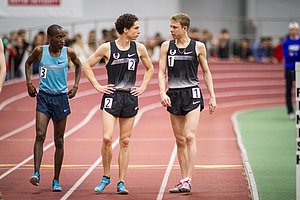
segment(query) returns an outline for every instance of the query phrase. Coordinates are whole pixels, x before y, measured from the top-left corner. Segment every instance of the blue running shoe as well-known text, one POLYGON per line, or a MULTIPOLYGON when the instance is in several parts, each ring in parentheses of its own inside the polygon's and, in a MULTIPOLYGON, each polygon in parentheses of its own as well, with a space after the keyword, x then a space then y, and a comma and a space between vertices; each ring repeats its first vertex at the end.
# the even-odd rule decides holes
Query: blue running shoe
POLYGON ((31 176, 30 181, 30 182, 32 185, 39 186, 40 178, 40 174, 37 172, 36 172, 31 176))
POLYGON ((119 182, 117 186, 117 194, 125 195, 129 194, 129 191, 126 189, 123 181, 119 181, 119 182))
POLYGON ((103 176, 101 181, 97 187, 95 187, 94 191, 98 193, 100 193, 104 191, 105 187, 109 185, 111 182, 110 178, 106 176, 103 176))
POLYGON ((53 192, 61 192, 62 191, 62 187, 60 185, 58 180, 53 180, 52 184, 52 188, 53 192))

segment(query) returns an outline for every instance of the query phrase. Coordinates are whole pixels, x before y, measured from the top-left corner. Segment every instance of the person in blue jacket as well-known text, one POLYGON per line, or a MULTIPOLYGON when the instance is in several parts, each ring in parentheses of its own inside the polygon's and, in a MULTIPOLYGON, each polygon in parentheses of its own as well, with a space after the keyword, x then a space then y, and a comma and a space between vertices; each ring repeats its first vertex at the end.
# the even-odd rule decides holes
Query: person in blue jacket
POLYGON ((289 33, 288 37, 283 41, 283 43, 284 65, 285 69, 286 89, 286 104, 288 116, 289 119, 294 120, 295 118, 294 109, 292 103, 292 92, 293 81, 295 81, 295 66, 296 62, 300 62, 300 45, 299 28, 299 24, 296 22, 290 22, 289 25, 289 33))

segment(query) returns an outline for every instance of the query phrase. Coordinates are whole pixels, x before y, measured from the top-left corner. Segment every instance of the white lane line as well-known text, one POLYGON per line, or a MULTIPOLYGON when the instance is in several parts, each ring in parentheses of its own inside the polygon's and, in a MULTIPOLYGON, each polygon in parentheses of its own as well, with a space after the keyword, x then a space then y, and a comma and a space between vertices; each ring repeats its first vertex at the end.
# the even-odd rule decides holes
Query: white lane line
MULTIPOLYGON (((81 184, 89 175, 102 161, 102 156, 100 156, 93 164, 78 180, 65 194, 61 199, 61 200, 65 200, 78 188, 81 184)), ((112 147, 113 150, 117 145, 118 143, 119 137, 113 142, 112 147)))
MULTIPOLYGON (((71 135, 75 132, 81 128, 86 124, 89 122, 99 109, 99 105, 98 104, 92 108, 84 120, 83 120, 78 124, 72 128, 68 131, 66 133, 64 136, 64 138, 66 138, 71 135)), ((15 166, 4 173, 0 176, 0 180, 2 179, 20 167, 32 159, 33 159, 33 154, 21 162, 19 163, 15 166)), ((43 148, 43 150, 44 152, 50 148, 50 147, 54 146, 54 142, 52 142, 43 148)))
POLYGON ((157 197, 157 200, 161 200, 163 199, 163 195, 167 184, 170 173, 171 173, 172 167, 174 164, 175 159, 177 154, 177 148, 176 144, 175 144, 169 161, 167 169, 166 169, 162 183, 157 197))
MULTIPOLYGON (((253 199, 254 200, 259 200, 259 197, 256 183, 252 169, 249 161, 246 149, 243 143, 241 134, 238 122, 238 119, 237 119, 240 114, 247 112, 248 111, 237 111, 239 112, 235 112, 231 117, 231 120, 233 124, 235 133, 237 138, 237 142, 240 149, 242 155, 242 159, 247 177, 248 177, 247 179, 249 184, 251 195, 253 199)), ((255 109, 258 110, 260 109, 255 109)))
POLYGON ((8 132, 10 133, 4 134, 4 135, 0 137, 0 141, 5 140, 5 139, 14 135, 34 125, 35 123, 35 119, 27 123, 16 129, 13 129, 15 130, 8 132))
MULTIPOLYGON (((7 138, 12 136, 28 128, 29 128, 35 124, 35 119, 13 130, 8 133, 7 133, 0 137, 0 141, 7 139, 7 138)), ((77 98, 90 95, 97 94, 97 92, 95 92, 95 89, 90 89, 92 90, 88 90, 78 93, 72 100, 77 98)))
MULTIPOLYGON (((61 199, 61 200, 65 200, 77 189, 90 174, 102 161, 102 156, 100 156, 93 164, 78 180, 65 194, 61 199)), ((141 108, 136 116, 134 123, 134 127, 137 125, 141 118, 144 113, 150 110, 160 107, 162 105, 159 103, 154 103, 141 108)), ((114 142, 112 146, 112 150, 113 149, 117 146, 119 140, 119 136, 114 142)))
POLYGON ((27 92, 26 92, 22 92, 24 93, 21 93, 12 97, 7 99, 0 104, 0 110, 1 110, 6 106, 11 103, 16 101, 29 95, 28 94, 27 92))

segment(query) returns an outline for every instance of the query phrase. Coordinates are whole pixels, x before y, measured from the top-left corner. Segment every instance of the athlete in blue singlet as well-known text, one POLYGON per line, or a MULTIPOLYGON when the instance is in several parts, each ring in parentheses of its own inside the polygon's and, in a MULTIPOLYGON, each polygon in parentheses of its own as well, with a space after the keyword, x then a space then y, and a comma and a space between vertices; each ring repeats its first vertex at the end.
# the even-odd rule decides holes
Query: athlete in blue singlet
POLYGON ((38 186, 40 183, 40 169, 43 152, 43 144, 46 137, 47 127, 51 118, 54 126, 54 132, 55 154, 54 158, 55 162, 54 167, 54 177, 52 183, 52 191, 61 191, 62 189, 59 183, 59 178, 63 160, 64 150, 64 134, 67 120, 67 116, 71 113, 70 109, 69 100, 74 97, 77 91, 81 73, 81 64, 79 59, 73 50, 68 47, 64 47, 65 41, 65 33, 62 27, 58 25, 50 25, 47 30, 49 45, 40 46, 35 48, 31 55, 27 59, 25 65, 25 70, 28 94, 32 97, 37 97, 36 116, 36 135, 34 147, 34 172, 29 181, 34 185, 38 186), (39 89, 38 93, 31 80, 32 70, 32 65, 35 60, 39 60, 39 74, 40 76, 39 89), (72 88, 68 92, 67 80, 69 61, 71 59, 75 66, 75 82, 72 88))

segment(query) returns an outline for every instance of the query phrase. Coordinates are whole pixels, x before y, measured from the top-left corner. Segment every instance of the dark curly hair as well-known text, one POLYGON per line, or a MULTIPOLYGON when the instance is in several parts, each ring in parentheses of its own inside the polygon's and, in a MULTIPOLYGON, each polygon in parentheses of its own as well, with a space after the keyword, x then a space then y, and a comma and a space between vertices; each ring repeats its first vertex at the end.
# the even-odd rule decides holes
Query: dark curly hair
POLYGON ((127 13, 125 14, 124 14, 118 17, 118 18, 115 23, 115 27, 117 31, 119 34, 123 34, 124 30, 124 28, 130 29, 134 24, 137 20, 138 22, 138 17, 133 14, 127 13))

